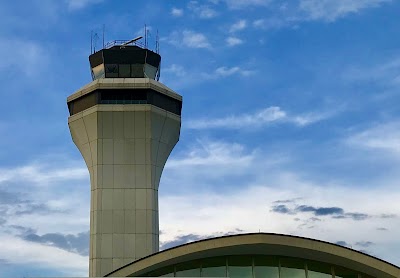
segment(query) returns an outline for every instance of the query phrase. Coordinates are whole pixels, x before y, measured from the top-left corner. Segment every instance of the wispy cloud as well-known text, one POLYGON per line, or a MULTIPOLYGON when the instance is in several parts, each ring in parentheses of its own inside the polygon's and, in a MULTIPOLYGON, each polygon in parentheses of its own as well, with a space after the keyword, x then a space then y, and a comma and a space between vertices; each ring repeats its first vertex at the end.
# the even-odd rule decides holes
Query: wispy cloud
POLYGON ((243 44, 243 40, 239 38, 235 37, 231 37, 233 36, 229 37, 226 40, 227 45, 231 47, 234 46, 238 45, 243 44))
POLYGON ((174 8, 171 9, 171 15, 175 17, 179 17, 183 16, 184 12, 183 9, 179 9, 174 7, 174 8))
POLYGON ((36 162, 25 166, 20 166, 13 168, 0 168, 0 184, 6 182, 12 181, 15 182, 28 181, 31 183, 42 185, 49 184, 53 182, 71 180, 82 180, 87 179, 88 175, 88 169, 81 167, 75 167, 55 168, 51 165, 39 163, 36 162))
POLYGON ((255 7, 259 6, 264 7, 268 6, 271 2, 271 0, 221 0, 216 2, 221 2, 221 1, 225 2, 227 6, 231 9, 242 9, 250 7, 255 7))
POLYGON ((178 47, 179 47, 183 46, 191 48, 204 48, 208 49, 212 47, 211 46, 206 36, 202 33, 197 32, 190 30, 184 30, 182 31, 176 31, 172 32, 168 38, 164 38, 162 39, 168 42, 178 47))
POLYGON ((2 63, 0 65, 0 72, 5 71, 5 70, 9 73, 15 71, 19 74, 22 73, 28 77, 33 77, 39 75, 45 67, 45 66, 49 61, 49 53, 45 51, 43 46, 39 42, 28 40, 24 40, 17 38, 10 38, 4 39, 0 39, 0 51, 3 53, 8 53, 8 55, 4 55, 2 63), (44 67, 37 67, 39 63, 44 67))
POLYGON ((2 234, 0 236, 0 240, 2 243, 0 251, 0 257, 5 258, 8 263, 19 265, 24 264, 37 264, 43 267, 57 268, 59 271, 63 272, 68 276, 74 275, 79 276, 87 276, 88 262, 88 257, 77 254, 76 253, 68 252, 59 248, 51 246, 46 246, 42 244, 27 241, 13 236, 2 234))
POLYGON ((357 132, 346 139, 347 143, 357 147, 367 148, 371 149, 375 149, 379 151, 385 151, 393 154, 400 155, 400 121, 395 121, 376 125, 368 129, 361 131, 357 132))
POLYGON ((385 61, 381 63, 373 64, 368 64, 353 66, 343 72, 342 78, 346 81, 355 82, 367 82, 372 83, 386 87, 388 86, 392 86, 396 88, 400 86, 400 57, 396 56, 390 59, 385 61))
POLYGON ((331 22, 350 13, 357 13, 364 9, 376 7, 388 2, 391 2, 391 0, 354 0, 350 1, 342 0, 333 1, 329 0, 300 0, 299 7, 300 10, 306 13, 306 18, 310 20, 321 20, 331 22))
POLYGON ((196 16, 202 19, 207 19, 215 17, 218 15, 217 11, 212 8, 208 5, 201 4, 200 5, 198 1, 190 1, 188 4, 188 9, 192 11, 196 16))
POLYGON ((193 129, 219 128, 228 129, 257 128, 270 124, 279 122, 284 123, 291 123, 300 126, 305 126, 320 121, 329 117, 331 113, 311 113, 304 115, 291 115, 277 106, 273 106, 261 110, 251 114, 247 114, 233 115, 220 118, 216 118, 189 120, 187 126, 193 129))
POLYGON ((182 77, 186 75, 186 72, 183 66, 175 64, 170 64, 172 65, 168 67, 164 69, 163 68, 163 73, 172 74, 173 74, 178 77, 182 77))
POLYGON ((68 8, 72 10, 77 10, 82 9, 88 6, 93 4, 97 4, 103 2, 103 0, 67 0, 68 8))
POLYGON ((230 76, 237 76, 245 78, 251 76, 256 73, 254 70, 245 69, 239 66, 228 67, 222 66, 208 72, 201 71, 195 68, 187 69, 184 66, 176 64, 172 64, 171 66, 163 70, 163 74, 161 80, 170 86, 175 88, 180 89, 187 86, 201 83, 206 81, 215 80, 226 78, 230 76), (182 79, 177 80, 176 76, 182 79))
POLYGON ((239 20, 230 26, 232 27, 229 28, 229 32, 233 33, 236 32, 240 31, 246 28, 247 26, 247 21, 243 19, 242 19, 240 20, 239 20))
POLYGON ((243 76, 248 76, 254 73, 253 71, 249 70, 245 70, 240 67, 236 66, 234 67, 220 67, 216 69, 213 76, 216 77, 226 77, 237 74, 243 76))
POLYGON ((169 160, 166 166, 168 168, 176 168, 176 169, 195 166, 220 166, 231 167, 238 166, 245 167, 252 162, 254 153, 246 153, 245 146, 238 144, 214 141, 204 141, 198 140, 197 143, 198 147, 191 150, 183 157, 179 158, 173 158, 169 160))

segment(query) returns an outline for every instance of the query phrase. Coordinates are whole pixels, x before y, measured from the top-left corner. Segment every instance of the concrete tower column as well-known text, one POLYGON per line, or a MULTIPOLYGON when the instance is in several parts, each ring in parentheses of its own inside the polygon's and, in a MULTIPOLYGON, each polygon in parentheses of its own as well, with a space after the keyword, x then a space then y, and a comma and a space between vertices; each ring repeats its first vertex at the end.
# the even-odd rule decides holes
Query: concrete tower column
POLYGON ((166 98, 172 103, 181 103, 181 97, 157 81, 146 78, 116 78, 112 79, 99 79, 92 82, 68 98, 68 103, 74 106, 69 108, 76 111, 69 117, 68 122, 73 141, 83 156, 90 174, 91 190, 90 223, 90 253, 89 276, 102 276, 126 264, 159 251, 158 189, 161 175, 168 156, 179 139, 181 121, 180 116, 173 112, 168 105, 152 100, 143 105, 138 101, 126 101, 127 92, 134 96, 137 90, 166 98), (100 95, 110 91, 114 95, 124 91, 125 97, 122 101, 104 101, 100 95), (128 102, 139 102, 134 104, 128 102))

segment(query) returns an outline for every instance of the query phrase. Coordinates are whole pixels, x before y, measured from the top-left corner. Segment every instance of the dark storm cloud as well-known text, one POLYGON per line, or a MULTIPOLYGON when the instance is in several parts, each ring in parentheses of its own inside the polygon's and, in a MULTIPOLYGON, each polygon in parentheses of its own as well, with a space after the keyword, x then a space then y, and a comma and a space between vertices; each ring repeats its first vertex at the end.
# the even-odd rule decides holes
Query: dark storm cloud
POLYGON ((19 237, 27 241, 39 243, 44 245, 53 246, 65 250, 69 252, 77 253, 84 256, 88 256, 89 252, 89 231, 80 233, 76 235, 70 234, 53 233, 49 233, 41 235, 38 235, 34 229, 28 228, 20 226, 9 226, 20 232, 19 233, 19 237))

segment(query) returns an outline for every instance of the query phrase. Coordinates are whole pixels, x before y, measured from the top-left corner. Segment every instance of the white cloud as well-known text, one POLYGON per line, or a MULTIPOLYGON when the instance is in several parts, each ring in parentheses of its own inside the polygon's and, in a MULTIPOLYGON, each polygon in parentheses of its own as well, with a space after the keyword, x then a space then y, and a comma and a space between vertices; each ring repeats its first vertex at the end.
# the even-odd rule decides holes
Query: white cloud
POLYGON ((179 47, 184 46, 192 48, 204 48, 208 49, 212 47, 211 46, 207 38, 203 33, 199 33, 191 30, 184 30, 180 32, 176 31, 172 32, 170 36, 167 38, 162 39, 172 44, 179 47))
POLYGON ((77 10, 82 9, 88 6, 93 4, 97 4, 103 2, 103 0, 67 0, 68 8, 72 10, 77 10))
POLYGON ((374 149, 380 151, 385 151, 392 154, 400 155, 400 122, 398 121, 396 122, 384 123, 354 134, 347 139, 347 143, 359 147, 374 149))
POLYGON ((0 242, 2 242, 0 253, 0 258, 10 264, 28 268, 35 264, 47 269, 53 269, 68 276, 87 276, 88 264, 88 257, 82 256, 72 252, 68 252, 55 247, 23 240, 20 232, 13 227, 22 227, 39 234, 53 233, 70 234, 76 234, 87 231, 89 227, 90 191, 89 174, 83 162, 79 163, 69 160, 64 157, 55 160, 53 156, 23 165, 14 167, 0 168, 0 220, 5 221, 0 227, 0 242))
POLYGON ((230 67, 220 67, 215 70, 213 77, 227 77, 232 75, 237 74, 244 76, 248 76, 254 73, 253 72, 253 71, 248 70, 244 70, 241 68, 237 66, 229 68, 230 67))
POLYGON ((259 6, 264 7, 268 6, 270 4, 271 0, 224 0, 228 7, 232 9, 242 9, 250 7, 255 7, 259 6))
POLYGON ((292 123, 298 126, 305 126, 327 118, 334 114, 330 113, 315 113, 303 115, 290 115, 279 107, 272 106, 251 114, 232 115, 227 117, 217 118, 209 118, 193 120, 189 120, 187 126, 193 129, 219 128, 228 129, 257 128, 270 124, 278 122, 285 123, 292 123))
POLYGON ((265 23, 265 20, 263 19, 258 19, 253 21, 253 26, 256 28, 260 28, 264 27, 265 23))
POLYGON ((172 8, 171 11, 171 15, 175 17, 178 17, 183 16, 184 11, 182 10, 184 9, 172 8))
POLYGON ((200 141, 197 145, 193 146, 168 162, 160 188, 177 188, 176 180, 181 181, 182 185, 177 192, 162 194, 160 198, 160 227, 163 232, 160 239, 164 242, 183 234, 195 234, 205 236, 241 229, 245 232, 267 232, 291 234, 325 240, 332 242, 345 241, 353 245, 361 241, 372 241, 377 255, 394 263, 400 262, 397 252, 389 252, 383 247, 392 244, 400 247, 397 231, 400 227, 400 208, 394 200, 400 198, 400 192, 397 187, 397 180, 382 181, 380 189, 366 184, 361 188, 347 184, 334 183, 328 180, 317 182, 312 181, 313 173, 297 173, 288 166, 291 160, 279 160, 284 154, 255 151, 238 144, 207 141, 200 141), (340 219, 327 215, 319 216, 319 221, 313 222, 311 213, 299 213, 295 215, 277 213, 271 210, 277 200, 289 200, 287 206, 306 205, 316 207, 337 207, 347 212, 369 216, 359 220, 349 217, 340 219), (392 219, 380 216, 386 214, 398 215, 392 219), (377 227, 385 227, 385 237, 382 237, 382 231, 377 227), (392 194, 387 194, 389 190, 392 194))
POLYGON ((219 14, 218 13, 208 5, 201 5, 197 2, 199 1, 190 1, 188 4, 188 9, 192 11, 194 14, 200 18, 205 19, 207 19, 215 17, 219 14))
POLYGON ((0 40, 0 52, 9 54, 3 56, 2 62, 0 65, 0 71, 6 70, 8 72, 12 72, 16 71, 18 74, 22 73, 29 77, 39 75, 46 66, 49 60, 49 53, 45 51, 44 47, 37 42, 33 41, 10 38, 11 39, 4 39, 0 40), (41 65, 40 67, 37 65, 41 65))
POLYGON ((253 154, 249 154, 245 153, 245 147, 239 144, 233 144, 224 142, 206 141, 197 140, 197 145, 200 148, 195 148, 185 153, 185 158, 171 158, 166 166, 168 168, 183 169, 184 167, 203 166, 213 167, 216 166, 237 167, 235 166, 246 167, 253 161, 253 154))
POLYGON ((247 21, 242 19, 243 20, 240 20, 231 25, 230 30, 229 28, 229 32, 233 33, 239 31, 240 31, 246 28, 247 26, 247 21))
POLYGON ((230 46, 234 46, 238 45, 243 44, 243 40, 240 39, 236 37, 228 37, 226 40, 227 45, 230 46))
POLYGON ((373 64, 369 63, 352 67, 344 71, 342 76, 344 80, 349 81, 363 81, 374 82, 375 84, 387 86, 389 85, 397 88, 400 84, 400 57, 395 56, 382 63, 377 64, 373 64))
POLYGON ((186 76, 186 72, 183 66, 175 64, 173 64, 167 68, 163 69, 163 73, 167 73, 167 74, 171 73, 178 77, 181 77, 186 76))
POLYGON ((200 33, 192 32, 194 31, 185 30, 182 34, 183 36, 182 41, 186 46, 194 48, 210 48, 210 45, 207 38, 204 34, 200 33))
POLYGON ((11 181, 15 182, 28 181, 28 182, 40 185, 49 184, 60 181, 73 180, 82 180, 87 179, 89 174, 87 169, 82 167, 72 167, 54 168, 53 166, 35 162, 29 165, 14 167, 16 168, 0 168, 0 184, 11 181))
POLYGON ((301 0, 299 5, 299 9, 306 12, 307 18, 313 20, 322 20, 330 22, 333 21, 350 13, 356 13, 364 9, 370 8, 377 7, 386 2, 390 2, 392 0, 354 0, 350 1, 346 0, 334 0, 336 1, 328 0, 301 0))
POLYGON ((76 276, 83 277, 88 275, 88 264, 89 258, 75 253, 68 252, 58 248, 26 241, 3 233, 0 237, 1 246, 0 251, 0 258, 4 258, 9 263, 17 265, 39 265, 42 267, 53 268, 64 273, 68 276, 76 276))

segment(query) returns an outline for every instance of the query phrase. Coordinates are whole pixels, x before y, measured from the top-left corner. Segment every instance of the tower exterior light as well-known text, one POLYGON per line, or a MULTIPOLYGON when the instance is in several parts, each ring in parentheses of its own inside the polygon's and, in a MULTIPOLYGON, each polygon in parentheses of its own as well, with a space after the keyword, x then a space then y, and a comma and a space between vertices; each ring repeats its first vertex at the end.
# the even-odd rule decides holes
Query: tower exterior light
POLYGON ((182 97, 158 81, 161 58, 159 54, 139 45, 133 41, 116 41, 89 56, 93 81, 80 89, 67 98, 69 113, 68 123, 72 138, 84 159, 90 174, 91 193, 90 216, 90 247, 89 276, 102 276, 129 263, 159 251, 158 189, 161 175, 168 156, 179 139, 181 122, 182 97))

